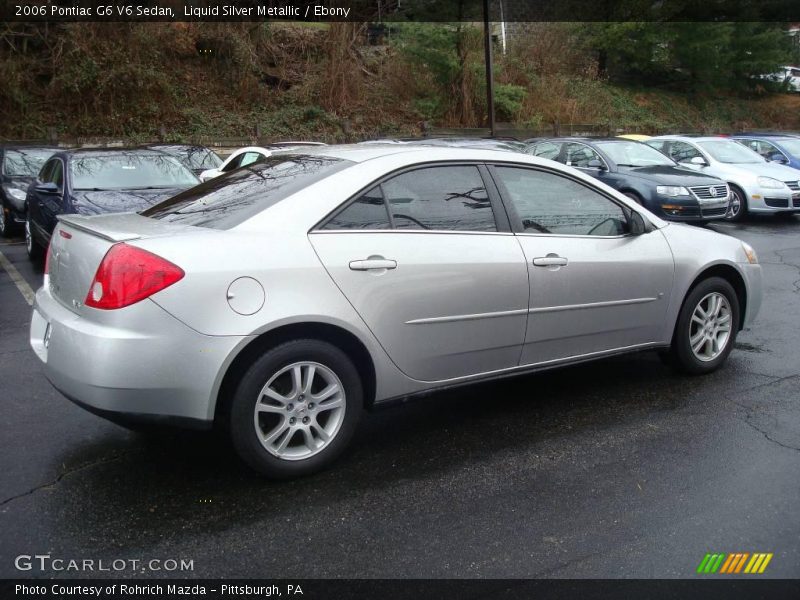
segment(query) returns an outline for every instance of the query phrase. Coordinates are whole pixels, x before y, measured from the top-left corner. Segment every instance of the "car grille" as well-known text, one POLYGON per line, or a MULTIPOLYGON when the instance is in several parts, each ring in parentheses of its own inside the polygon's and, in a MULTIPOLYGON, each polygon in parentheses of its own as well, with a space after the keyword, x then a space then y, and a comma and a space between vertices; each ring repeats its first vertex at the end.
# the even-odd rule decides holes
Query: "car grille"
POLYGON ((721 216, 725 215, 728 209, 727 207, 720 207, 718 208, 711 208, 702 210, 702 215, 705 217, 721 216))
POLYGON ((723 201, 728 195, 729 191, 727 185, 721 184, 723 185, 709 186, 698 186, 689 188, 692 193, 699 199, 706 200, 718 199, 723 201), (711 192, 712 187, 716 193, 714 196, 711 192))
POLYGON ((800 192, 800 181, 788 181, 784 182, 790 190, 794 193, 800 192))

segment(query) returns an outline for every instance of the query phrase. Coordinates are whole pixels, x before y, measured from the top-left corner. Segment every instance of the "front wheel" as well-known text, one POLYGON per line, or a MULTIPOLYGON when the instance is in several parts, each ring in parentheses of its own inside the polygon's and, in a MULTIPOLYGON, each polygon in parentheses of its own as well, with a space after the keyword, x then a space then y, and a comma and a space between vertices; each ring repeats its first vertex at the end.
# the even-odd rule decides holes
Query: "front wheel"
POLYGON ((230 431, 233 444, 241 458, 254 469, 268 477, 287 478, 310 474, 330 464, 344 449, 354 433, 363 408, 363 389, 357 370, 348 356, 332 344, 318 340, 304 339, 284 343, 266 352, 250 367, 241 380, 233 397, 230 410, 230 431))
POLYGON ((725 219, 730 221, 737 222, 742 221, 748 213, 746 196, 738 187, 731 186, 731 198, 725 219))
POLYGON ((702 374, 709 373, 719 368, 725 362, 733 347, 737 335, 740 311, 739 301, 734 289, 727 280, 717 277, 712 277, 697 284, 689 293, 680 312, 673 338, 671 352, 673 364, 680 370, 689 374, 702 374))
POLYGON ((43 249, 36 241, 32 233, 30 218, 30 214, 27 214, 24 228, 26 249, 28 255, 30 259, 35 261, 41 259, 43 255, 43 249))

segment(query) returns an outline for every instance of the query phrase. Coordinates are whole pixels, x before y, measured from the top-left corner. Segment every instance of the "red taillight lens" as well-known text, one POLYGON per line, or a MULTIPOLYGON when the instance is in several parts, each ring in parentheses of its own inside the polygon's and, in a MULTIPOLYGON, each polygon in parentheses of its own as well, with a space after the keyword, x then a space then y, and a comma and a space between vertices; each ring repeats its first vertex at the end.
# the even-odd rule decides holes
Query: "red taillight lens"
POLYGON ((84 303, 90 307, 107 310, 125 307, 140 301, 164 289, 182 279, 185 274, 182 269, 170 262, 154 254, 124 243, 117 243, 106 254, 98 268, 84 303))

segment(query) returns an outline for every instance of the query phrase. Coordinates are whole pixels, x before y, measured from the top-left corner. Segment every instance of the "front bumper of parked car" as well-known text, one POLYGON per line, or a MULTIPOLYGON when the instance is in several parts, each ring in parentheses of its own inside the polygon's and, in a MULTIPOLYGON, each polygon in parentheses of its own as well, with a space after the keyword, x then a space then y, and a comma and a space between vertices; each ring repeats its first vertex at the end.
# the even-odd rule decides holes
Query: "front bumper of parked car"
POLYGON ((30 329, 30 344, 43 364, 46 377, 64 395, 87 410, 123 424, 146 422, 171 423, 198 428, 210 427, 213 417, 215 384, 225 362, 237 345, 246 338, 239 336, 205 336, 189 328, 149 299, 119 310, 129 312, 125 321, 138 324, 134 329, 92 321, 69 310, 52 295, 46 285, 37 292, 30 329))
POLYGON ((727 197, 717 200, 709 201, 698 201, 697 199, 689 197, 662 197, 660 196, 658 200, 660 209, 665 219, 673 221, 703 221, 719 219, 723 219, 728 210, 729 202, 729 198, 727 197))

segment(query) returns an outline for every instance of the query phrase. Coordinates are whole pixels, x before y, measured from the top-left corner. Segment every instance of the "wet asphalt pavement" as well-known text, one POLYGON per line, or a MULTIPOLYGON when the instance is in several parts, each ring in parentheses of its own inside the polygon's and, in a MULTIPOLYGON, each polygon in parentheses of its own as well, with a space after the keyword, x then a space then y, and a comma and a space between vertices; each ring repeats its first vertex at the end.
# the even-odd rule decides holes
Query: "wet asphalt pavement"
MULTIPOLYGON (((264 481, 246 469, 226 444, 212 434, 166 433, 155 436, 131 433, 73 406, 48 384, 28 343, 29 306, 3 269, 0 275, 0 577, 50 577, 76 574, 46 570, 16 571, 13 560, 20 554, 46 554, 63 559, 192 559, 194 570, 172 576, 445 578, 450 577, 691 577, 706 552, 774 552, 765 577, 800 577, 800 218, 712 226, 753 244, 765 269, 765 300, 756 325, 740 335, 726 368, 709 376, 692 378, 675 374, 649 353, 459 390, 365 416, 352 447, 332 469, 292 483, 264 481)), ((41 279, 41 268, 29 263, 22 244, 3 240, 0 250, 35 290, 41 279)), ((125 572, 117 576, 165 576, 168 572, 125 572)))

